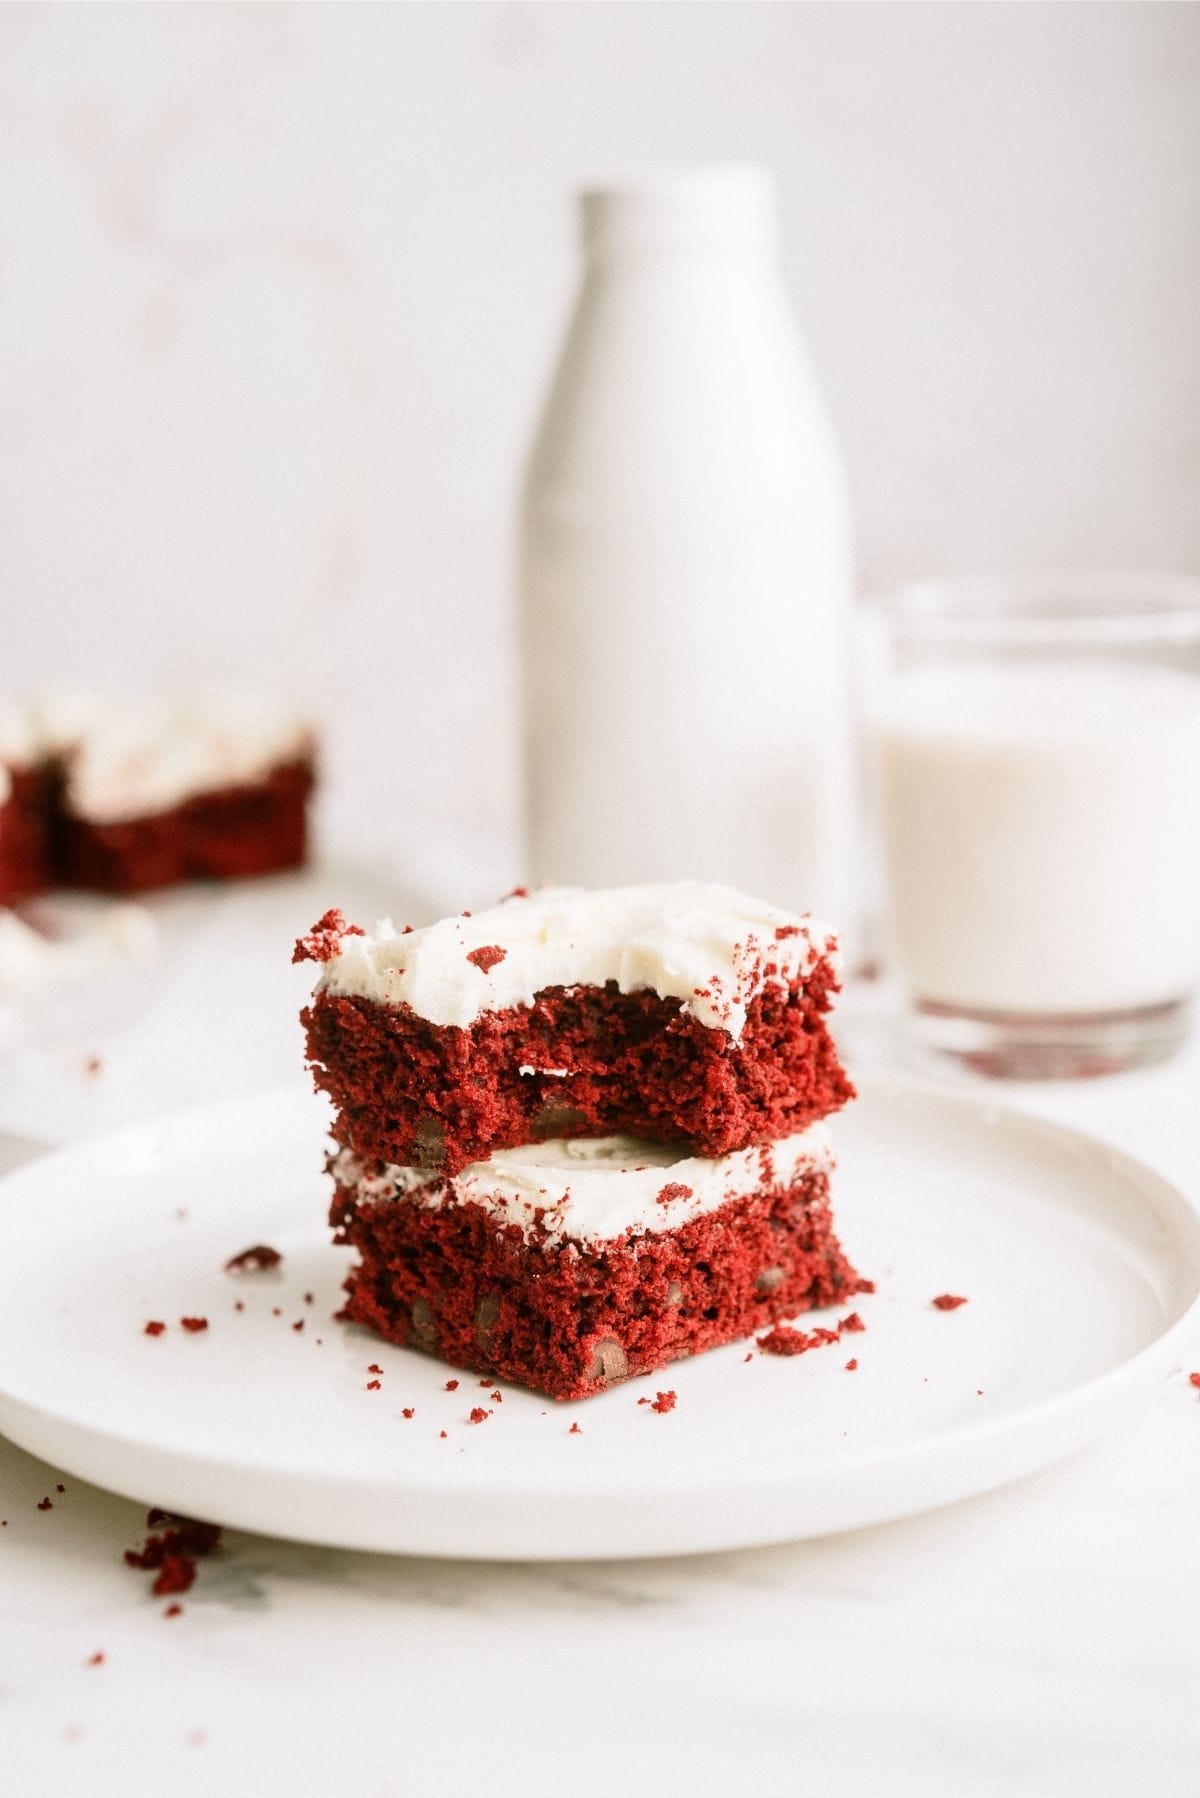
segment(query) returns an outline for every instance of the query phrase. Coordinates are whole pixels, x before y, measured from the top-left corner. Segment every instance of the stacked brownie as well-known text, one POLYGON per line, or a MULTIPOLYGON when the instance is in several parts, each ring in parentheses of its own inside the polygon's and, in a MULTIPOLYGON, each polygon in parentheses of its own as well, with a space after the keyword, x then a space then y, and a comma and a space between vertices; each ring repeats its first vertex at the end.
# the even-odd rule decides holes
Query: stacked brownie
POLYGON ((315 1082, 335 1104, 332 1220, 340 1240, 358 1250, 344 1315, 388 1339, 564 1399, 578 1397, 862 1289, 833 1232, 828 1189, 832 1158, 825 1117, 854 1096, 825 1022, 838 983, 836 939, 810 918, 787 914, 720 886, 680 883, 600 891, 520 890, 495 909, 400 933, 383 924, 372 937, 330 911, 295 948, 322 967, 312 1002, 302 1014, 315 1082))

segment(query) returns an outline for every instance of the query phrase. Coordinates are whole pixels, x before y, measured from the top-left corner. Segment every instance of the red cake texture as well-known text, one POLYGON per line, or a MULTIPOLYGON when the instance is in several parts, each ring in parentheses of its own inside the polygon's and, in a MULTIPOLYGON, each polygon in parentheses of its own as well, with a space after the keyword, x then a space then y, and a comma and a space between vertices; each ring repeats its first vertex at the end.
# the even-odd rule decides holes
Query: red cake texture
POLYGON ((56 807, 52 822, 52 854, 56 878, 61 884, 115 893, 148 891, 194 879, 234 879, 270 874, 303 865, 307 851, 307 805, 315 777, 310 757, 275 766, 262 780, 192 795, 165 812, 114 822, 97 822, 75 815, 65 806, 56 807))
POLYGON ((319 992, 302 1014, 314 1080, 336 1106, 335 1137, 366 1160, 443 1169, 449 1175, 498 1149, 554 1137, 597 1136, 624 1131, 680 1144, 705 1158, 792 1135, 845 1104, 854 1094, 824 1021, 837 983, 828 963, 789 989, 770 985, 751 1001, 742 1038, 704 1026, 675 1000, 645 989, 622 994, 615 985, 545 989, 531 1006, 485 1013, 467 1027, 435 1025, 405 1006, 384 1006, 366 998, 319 992), (569 1070, 565 1076, 521 1071, 546 1067, 569 1070))
POLYGON ((638 1232, 599 1242, 556 1239, 540 1228, 530 1235, 471 1201, 433 1205, 363 1197, 357 1187, 338 1186, 331 1213, 337 1240, 358 1252, 342 1316, 397 1344, 423 1349, 454 1365, 526 1386, 560 1400, 588 1397, 629 1376, 659 1369, 674 1360, 748 1335, 780 1319, 846 1299, 863 1288, 833 1233, 826 1171, 813 1169, 787 1185, 764 1186, 661 1234, 638 1232))
POLYGON ((9 904, 45 891, 53 882, 49 821, 49 800, 46 780, 40 768, 21 767, 5 769, 0 766, 0 904, 9 904))

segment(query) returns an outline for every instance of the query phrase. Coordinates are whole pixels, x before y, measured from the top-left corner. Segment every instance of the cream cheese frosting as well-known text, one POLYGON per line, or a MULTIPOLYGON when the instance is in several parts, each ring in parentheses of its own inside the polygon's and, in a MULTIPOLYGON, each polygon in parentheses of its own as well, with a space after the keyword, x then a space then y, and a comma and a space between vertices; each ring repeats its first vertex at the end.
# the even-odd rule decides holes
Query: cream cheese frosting
POLYGON ((387 919, 371 935, 343 933, 317 984, 317 990, 407 1007, 436 1025, 466 1027, 486 1012, 532 1005, 538 993, 550 987, 601 986, 612 980, 623 993, 646 989, 673 999, 706 1027, 724 1029, 736 1040, 742 1035, 750 1002, 767 986, 789 987, 825 958, 838 968, 837 937, 813 918, 783 911, 718 884, 680 882, 596 890, 550 887, 518 893, 489 910, 443 920, 424 929, 398 932, 387 919))
POLYGON ((312 753, 312 728, 294 709, 265 696, 222 692, 194 695, 161 702, 101 700, 86 694, 65 694, 39 703, 33 710, 33 730, 42 754, 63 758, 66 774, 66 800, 73 813, 96 823, 111 823, 168 811, 196 794, 261 780, 274 768, 312 753))
POLYGON ((765 1187, 792 1185, 803 1173, 828 1172, 834 1164, 828 1125, 817 1123, 795 1136, 710 1159, 679 1155, 677 1149, 624 1136, 555 1140, 498 1151, 486 1160, 470 1164, 453 1178, 407 1166, 389 1166, 372 1176, 350 1150, 342 1149, 332 1165, 336 1180, 363 1200, 407 1200, 430 1209, 472 1202, 489 1212, 500 1225, 517 1224, 528 1241, 591 1243, 615 1240, 627 1234, 662 1234, 676 1230, 693 1219, 765 1187))

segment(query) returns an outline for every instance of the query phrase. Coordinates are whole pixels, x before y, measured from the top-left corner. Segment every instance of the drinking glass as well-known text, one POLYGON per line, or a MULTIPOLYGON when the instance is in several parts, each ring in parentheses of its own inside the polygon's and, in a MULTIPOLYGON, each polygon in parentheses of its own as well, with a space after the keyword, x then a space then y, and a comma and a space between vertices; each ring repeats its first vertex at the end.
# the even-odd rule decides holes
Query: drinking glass
POLYGON ((921 1041, 992 1074, 1029 1078, 1099 1074, 1162 1059, 1183 1041, 1200 975, 1200 581, 1127 574, 1077 574, 915 584, 896 593, 882 608, 885 654, 871 715, 872 757, 886 881, 889 941, 921 1041))

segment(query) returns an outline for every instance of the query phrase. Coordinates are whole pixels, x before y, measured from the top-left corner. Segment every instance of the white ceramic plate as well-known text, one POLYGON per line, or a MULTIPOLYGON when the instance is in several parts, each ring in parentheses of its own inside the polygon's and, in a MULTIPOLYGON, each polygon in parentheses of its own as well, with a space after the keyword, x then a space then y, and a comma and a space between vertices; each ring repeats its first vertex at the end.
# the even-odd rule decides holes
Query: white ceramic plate
POLYGON ((794 1359, 768 1358, 739 1343, 567 1407, 508 1386, 495 1404, 476 1380, 439 1363, 332 1322, 346 1257, 327 1240, 322 1106, 303 1093, 259 1097, 177 1116, 43 1157, 0 1182, 0 1430, 61 1468, 139 1500, 245 1528, 334 1545, 448 1556, 527 1559, 654 1555, 736 1547, 835 1531, 916 1512, 993 1487, 1065 1455, 1121 1418, 1180 1361, 1200 1285, 1200 1217, 1167 1181, 1115 1151, 1044 1121, 912 1085, 872 1084, 836 1127, 841 1159, 835 1191, 841 1235, 856 1265, 879 1282, 876 1295, 856 1301, 868 1330, 794 1359), (235 1278, 222 1270, 228 1257, 259 1241, 284 1252, 279 1272, 235 1278), (677 1408, 659 1415, 637 1400, 670 1387, 677 1408), (930 1304, 946 1290, 969 1299, 954 1312, 930 1304), (181 1316, 207 1316, 206 1332, 184 1333, 181 1316), (170 1324, 158 1339, 143 1334, 148 1318, 170 1324), (473 1426, 468 1411, 480 1403, 493 1414, 473 1426), (370 1362, 382 1367, 379 1390, 368 1389, 370 1362))

